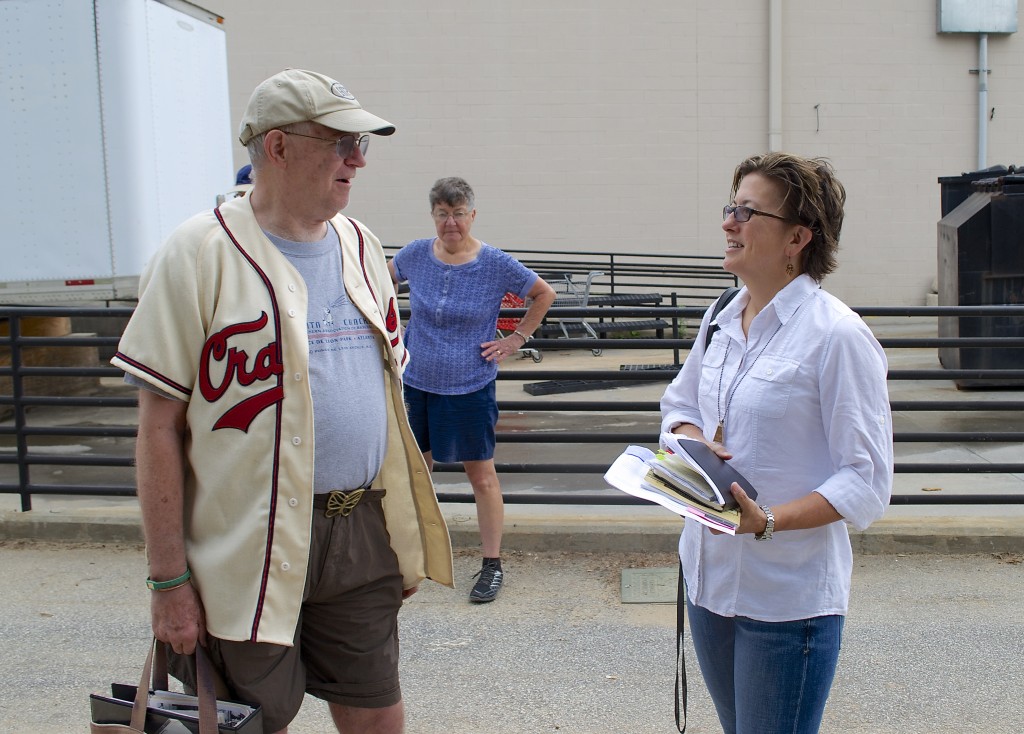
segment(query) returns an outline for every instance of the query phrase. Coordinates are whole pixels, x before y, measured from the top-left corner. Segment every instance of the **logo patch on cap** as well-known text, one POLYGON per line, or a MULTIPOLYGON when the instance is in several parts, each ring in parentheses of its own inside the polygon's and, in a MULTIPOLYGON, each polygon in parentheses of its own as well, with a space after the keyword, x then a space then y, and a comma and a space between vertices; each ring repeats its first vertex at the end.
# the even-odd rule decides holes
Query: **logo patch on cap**
POLYGON ((331 87, 332 94, 341 98, 349 100, 355 100, 354 96, 341 84, 337 82, 334 82, 331 87))

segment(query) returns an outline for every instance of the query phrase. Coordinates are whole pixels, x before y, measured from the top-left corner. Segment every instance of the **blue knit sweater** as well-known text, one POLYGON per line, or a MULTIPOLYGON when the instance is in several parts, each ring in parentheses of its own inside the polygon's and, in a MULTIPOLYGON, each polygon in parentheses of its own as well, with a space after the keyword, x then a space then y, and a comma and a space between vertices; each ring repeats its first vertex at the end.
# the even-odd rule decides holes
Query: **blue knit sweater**
POLYGON ((481 344, 494 339, 501 301, 507 291, 524 299, 538 278, 537 274, 503 251, 485 244, 473 261, 458 265, 445 264, 433 254, 433 238, 412 241, 392 258, 398 280, 409 282, 411 313, 404 335, 411 360, 404 374, 405 383, 420 390, 447 395, 466 394, 483 388, 496 377, 498 367, 481 356, 481 344))

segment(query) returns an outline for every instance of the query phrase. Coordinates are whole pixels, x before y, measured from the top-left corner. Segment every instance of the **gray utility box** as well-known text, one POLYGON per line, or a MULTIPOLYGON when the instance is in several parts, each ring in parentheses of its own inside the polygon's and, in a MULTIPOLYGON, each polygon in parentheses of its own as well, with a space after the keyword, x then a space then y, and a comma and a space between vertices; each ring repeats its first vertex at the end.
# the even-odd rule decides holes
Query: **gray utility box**
MULTIPOLYGON (((1024 175, 1013 173, 1011 167, 1005 175, 989 178, 974 179, 974 174, 938 179, 945 186, 959 186, 966 177, 972 191, 942 217, 938 224, 938 303, 944 306, 1024 305, 1024 175)), ((1024 348, 984 347, 946 347, 939 350, 940 363, 947 369, 1024 369, 1024 348)), ((939 317, 938 328, 939 337, 1024 337, 1024 316, 973 316, 969 317, 939 317)), ((981 378, 956 380, 958 387, 1015 387, 1024 382, 981 378)))
POLYGON ((937 0, 937 32, 942 33, 1014 33, 1018 30, 1017 9, 1017 0, 937 0))

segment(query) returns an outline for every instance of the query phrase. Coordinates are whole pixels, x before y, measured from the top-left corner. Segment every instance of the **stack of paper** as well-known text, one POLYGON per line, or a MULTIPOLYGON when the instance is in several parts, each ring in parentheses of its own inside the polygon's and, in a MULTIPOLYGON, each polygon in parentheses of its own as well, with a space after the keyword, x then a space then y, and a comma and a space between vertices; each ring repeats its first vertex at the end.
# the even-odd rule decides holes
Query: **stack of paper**
POLYGON ((693 519, 711 528, 733 535, 740 522, 740 513, 730 488, 733 482, 738 482, 753 500, 758 494, 747 480, 702 442, 674 434, 662 434, 661 439, 662 449, 657 453, 640 446, 628 446, 605 474, 605 480, 612 486, 627 493, 656 503, 684 517, 693 519))

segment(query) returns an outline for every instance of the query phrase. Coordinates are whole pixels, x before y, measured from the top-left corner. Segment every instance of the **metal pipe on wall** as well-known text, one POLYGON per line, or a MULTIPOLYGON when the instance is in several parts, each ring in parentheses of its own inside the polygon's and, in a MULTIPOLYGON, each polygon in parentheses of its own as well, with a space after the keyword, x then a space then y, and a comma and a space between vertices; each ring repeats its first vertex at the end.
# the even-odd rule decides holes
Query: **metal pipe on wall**
POLYGON ((988 34, 980 32, 978 40, 978 157, 977 170, 982 170, 987 167, 987 160, 988 94, 988 34))
POLYGON ((782 31, 783 23, 782 18, 783 0, 769 0, 768 37, 768 148, 770 152, 782 150, 783 142, 782 88, 783 80, 782 57, 783 36, 782 31))

